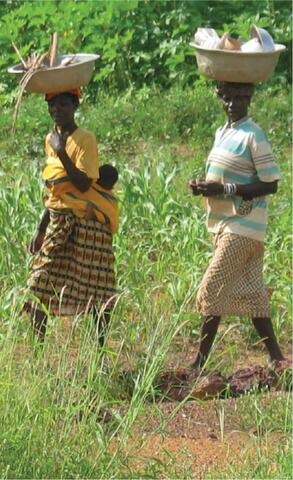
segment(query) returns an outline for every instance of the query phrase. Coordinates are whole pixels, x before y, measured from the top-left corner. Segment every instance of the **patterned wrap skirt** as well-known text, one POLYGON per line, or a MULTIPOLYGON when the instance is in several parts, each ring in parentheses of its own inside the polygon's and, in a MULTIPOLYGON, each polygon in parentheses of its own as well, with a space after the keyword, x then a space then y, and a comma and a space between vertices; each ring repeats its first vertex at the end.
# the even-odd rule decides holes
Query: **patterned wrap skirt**
POLYGON ((31 307, 35 297, 37 303, 41 303, 53 315, 68 316, 87 312, 95 307, 109 310, 113 308, 116 296, 114 270, 114 257, 112 245, 112 234, 101 224, 95 220, 87 220, 76 217, 70 211, 60 210, 62 211, 50 210, 50 220, 41 250, 33 258, 27 285, 27 290, 31 299, 26 304, 26 311, 31 307))
POLYGON ((269 298, 269 294, 263 283, 263 261, 264 247, 262 242, 235 234, 227 233, 221 233, 215 236, 214 245, 214 254, 201 282, 197 295, 196 304, 198 312, 205 316, 210 315, 217 316, 232 315, 238 316, 261 317, 266 318, 270 316, 269 298))

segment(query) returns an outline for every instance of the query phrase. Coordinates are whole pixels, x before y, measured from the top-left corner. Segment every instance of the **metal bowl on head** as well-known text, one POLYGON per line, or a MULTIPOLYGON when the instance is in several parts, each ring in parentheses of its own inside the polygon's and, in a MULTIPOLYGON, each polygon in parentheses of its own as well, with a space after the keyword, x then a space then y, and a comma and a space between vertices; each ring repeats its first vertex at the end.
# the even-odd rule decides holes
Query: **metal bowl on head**
POLYGON ((253 24, 251 28, 250 34, 250 38, 257 38, 259 41, 262 47, 265 52, 271 52, 275 50, 275 45, 273 39, 267 30, 260 28, 253 24))
POLYGON ((285 45, 277 44, 274 45, 274 51, 268 52, 246 52, 229 50, 211 49, 203 48, 193 43, 189 44, 196 49, 196 58, 199 70, 202 74, 211 79, 221 81, 245 83, 257 83, 266 81, 271 77, 277 64, 280 53, 286 49, 285 45))
MULTIPOLYGON (((57 57, 57 65, 53 67, 45 67, 35 70, 25 87, 25 91, 36 93, 53 93, 62 92, 88 84, 93 75, 94 67, 94 63, 99 57, 99 55, 93 54, 80 53, 75 55, 61 55, 57 57), (71 61, 71 63, 65 64, 71 61)), ((8 72, 15 74, 20 80, 26 72, 21 63, 8 69, 8 72)))

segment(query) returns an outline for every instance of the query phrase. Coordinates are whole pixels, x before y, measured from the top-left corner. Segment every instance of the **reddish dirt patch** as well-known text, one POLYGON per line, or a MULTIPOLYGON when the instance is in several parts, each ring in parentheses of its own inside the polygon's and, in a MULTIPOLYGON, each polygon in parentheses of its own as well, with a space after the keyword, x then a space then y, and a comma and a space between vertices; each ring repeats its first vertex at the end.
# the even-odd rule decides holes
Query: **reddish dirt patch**
POLYGON ((217 441, 206 439, 198 441, 186 438, 165 437, 152 435, 143 438, 143 445, 135 449, 135 457, 130 466, 133 471, 143 471, 149 463, 148 457, 161 462, 165 464, 165 470, 169 468, 173 475, 175 474, 177 478, 181 478, 182 471, 187 473, 189 479, 191 473, 198 479, 202 479, 207 472, 211 469, 218 468, 224 465, 229 456, 230 461, 232 456, 235 459, 240 448, 235 442, 232 444, 225 444, 217 441))
MULTIPOLYGON (((199 402, 195 401, 179 404, 175 402, 163 402, 155 406, 146 407, 146 412, 139 415, 132 430, 132 435, 125 448, 129 454, 134 456, 129 466, 133 471, 142 472, 150 467, 150 462, 154 461, 158 466, 160 461, 164 463, 164 476, 169 467, 172 475, 177 474, 180 479, 185 473, 189 479, 192 473, 195 478, 202 479, 209 470, 225 469, 228 463, 239 463, 239 455, 246 457, 255 455, 256 449, 256 443, 261 448, 259 438, 254 430, 248 427, 247 431, 243 431, 239 415, 236 409, 238 399, 199 402), (222 408, 225 408, 225 422, 222 426, 220 413, 222 408)), ((271 448, 284 442, 286 435, 281 432, 266 433, 263 445, 264 449, 271 448)), ((275 392, 263 397, 263 404, 276 401, 278 396, 284 393, 275 392)))
MULTIPOLYGON (((182 478, 182 475, 190 479, 192 473, 194 478, 202 480, 209 471, 225 469, 228 463, 239 463, 239 455, 244 455, 246 459, 249 457, 254 458, 256 448, 254 438, 248 432, 228 432, 223 439, 217 438, 216 434, 210 433, 209 437, 195 438, 170 435, 148 434, 145 433, 135 438, 134 436, 128 441, 127 450, 128 455, 134 455, 128 466, 132 471, 141 472, 145 471, 149 466, 151 462, 156 463, 163 462, 164 466, 163 477, 157 476, 155 478, 164 478, 169 468, 173 478, 182 478)), ((266 440, 269 445, 277 444, 284 441, 284 434, 277 432, 268 435, 266 440)))

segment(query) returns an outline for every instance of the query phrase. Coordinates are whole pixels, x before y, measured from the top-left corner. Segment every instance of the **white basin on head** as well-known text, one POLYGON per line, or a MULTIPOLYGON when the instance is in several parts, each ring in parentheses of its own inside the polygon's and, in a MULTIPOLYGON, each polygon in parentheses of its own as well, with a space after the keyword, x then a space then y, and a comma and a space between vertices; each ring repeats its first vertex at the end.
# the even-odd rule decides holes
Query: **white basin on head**
POLYGON ((189 44, 196 49, 196 58, 199 70, 202 74, 211 79, 221 81, 245 83, 257 83, 265 81, 271 77, 278 62, 280 53, 286 49, 285 45, 275 44, 273 51, 251 52, 245 52, 233 50, 207 49, 193 43, 189 44))
MULTIPOLYGON (((57 65, 53 67, 42 68, 35 71, 26 86, 25 90, 29 92, 40 93, 55 93, 64 91, 79 87, 88 84, 92 76, 94 69, 94 63, 100 56, 96 54, 92 54, 80 53, 79 54, 61 55, 57 57, 57 65), (61 62, 68 61, 71 57, 74 61, 70 64, 65 66, 61 62)), ((8 68, 8 72, 15 74, 20 80, 26 72, 21 64, 8 68)))

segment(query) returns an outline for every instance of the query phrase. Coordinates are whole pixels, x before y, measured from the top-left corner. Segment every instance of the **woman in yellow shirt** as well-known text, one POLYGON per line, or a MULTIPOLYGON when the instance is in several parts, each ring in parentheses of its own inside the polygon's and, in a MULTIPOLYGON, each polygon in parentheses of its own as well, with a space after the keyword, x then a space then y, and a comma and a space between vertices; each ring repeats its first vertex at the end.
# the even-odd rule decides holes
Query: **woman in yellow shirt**
MULTIPOLYGON (((69 92, 46 95, 49 113, 54 122, 54 130, 46 137, 46 146, 47 160, 43 176, 48 188, 45 203, 45 210, 30 245, 30 253, 34 254, 27 285, 28 291, 33 297, 26 302, 26 309, 30 311, 33 327, 41 342, 45 340, 47 322, 47 312, 53 315, 73 316, 82 313, 93 312, 99 329, 104 330, 110 319, 110 313, 115 301, 114 257, 112 245, 112 230, 101 220, 87 218, 89 191, 99 178, 99 168, 96 139, 94 135, 76 125, 74 116, 79 104, 80 91, 77 89, 69 92), (79 194, 78 217, 74 212, 74 207, 70 206, 66 200, 66 194, 73 191, 79 194)), ((99 342, 103 344, 103 331, 99 342)))

